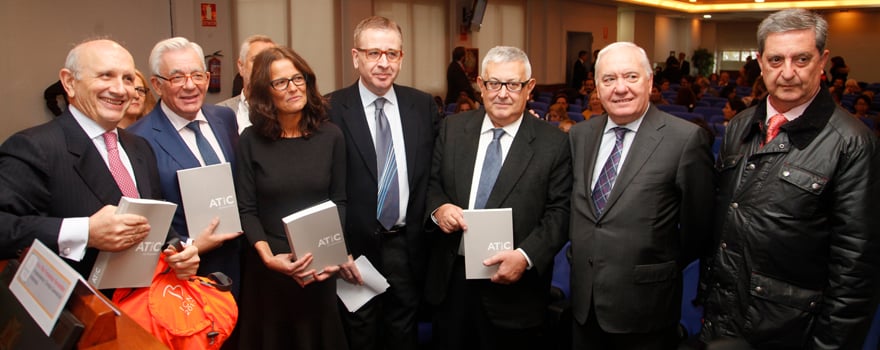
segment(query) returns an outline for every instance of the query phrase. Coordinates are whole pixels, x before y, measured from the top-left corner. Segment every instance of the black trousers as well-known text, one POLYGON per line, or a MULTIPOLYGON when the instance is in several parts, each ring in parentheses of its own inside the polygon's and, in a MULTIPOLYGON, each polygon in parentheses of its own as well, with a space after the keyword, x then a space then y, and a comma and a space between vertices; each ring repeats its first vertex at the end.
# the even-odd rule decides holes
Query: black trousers
POLYGON ((581 324, 574 318, 573 323, 573 329, 572 350, 579 350, 596 349, 607 350, 672 350, 677 349, 679 342, 677 325, 646 333, 609 333, 602 329, 598 322, 592 298, 590 312, 585 323, 581 324))
POLYGON ((376 267, 386 279, 390 286, 386 292, 376 297, 354 313, 348 312, 342 303, 339 303, 349 343, 350 349, 379 350, 391 349, 408 350, 417 349, 417 320, 416 316, 421 296, 410 267, 406 248, 406 237, 402 234, 382 236, 382 263, 376 267))
POLYGON ((458 257, 454 265, 449 287, 445 300, 434 310, 433 329, 432 337, 435 349, 453 350, 462 349, 471 349, 492 350, 497 349, 512 350, 519 349, 526 350, 547 348, 540 343, 541 327, 513 329, 499 327, 492 323, 487 314, 483 305, 480 284, 493 283, 487 280, 465 280, 463 257, 458 257))

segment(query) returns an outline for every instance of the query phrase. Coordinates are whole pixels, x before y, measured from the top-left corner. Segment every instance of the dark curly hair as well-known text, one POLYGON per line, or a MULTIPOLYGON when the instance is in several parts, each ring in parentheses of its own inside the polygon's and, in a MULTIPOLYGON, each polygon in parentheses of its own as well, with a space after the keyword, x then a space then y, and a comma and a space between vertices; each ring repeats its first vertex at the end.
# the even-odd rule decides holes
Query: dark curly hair
POLYGON ((307 102, 302 111, 302 115, 298 127, 304 137, 308 137, 317 130, 322 123, 328 120, 326 101, 317 88, 316 75, 305 60, 293 50, 287 47, 277 47, 264 50, 255 58, 251 76, 247 99, 249 106, 249 118, 256 133, 271 140, 278 140, 282 134, 282 130, 277 118, 277 110, 273 100, 271 66, 275 61, 288 60, 292 62, 294 66, 306 78, 306 92, 307 102))

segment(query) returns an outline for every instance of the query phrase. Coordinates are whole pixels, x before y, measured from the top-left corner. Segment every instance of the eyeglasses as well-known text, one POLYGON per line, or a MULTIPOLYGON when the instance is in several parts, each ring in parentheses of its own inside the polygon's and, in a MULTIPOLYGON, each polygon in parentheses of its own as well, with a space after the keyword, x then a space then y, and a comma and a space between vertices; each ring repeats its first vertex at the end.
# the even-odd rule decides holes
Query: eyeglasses
POLYGON ((166 81, 170 82, 172 86, 182 86, 186 84, 187 79, 191 79, 194 84, 202 84, 208 81, 208 73, 202 72, 195 72, 188 74, 177 75, 170 77, 165 77, 158 75, 155 76, 166 81))
POLYGON ((136 87, 134 88, 138 95, 142 97, 146 96, 147 92, 149 91, 147 88, 143 87, 136 87))
POLYGON ((509 92, 516 92, 521 90, 529 81, 529 80, 524 81, 520 82, 506 82, 494 81, 491 80, 487 81, 483 81, 484 86, 491 91, 500 91, 501 87, 506 87, 509 92))
POLYGON ((403 52, 399 50, 392 49, 388 50, 372 49, 367 49, 357 48, 356 50, 360 52, 364 53, 365 57, 368 61, 378 61, 383 54, 389 62, 396 62, 400 60, 403 56, 403 52))
POLYGON ((302 75, 296 75, 290 78, 282 78, 276 79, 271 81, 270 84, 274 89, 278 91, 282 91, 286 90, 291 82, 296 86, 303 86, 306 82, 306 78, 302 75))

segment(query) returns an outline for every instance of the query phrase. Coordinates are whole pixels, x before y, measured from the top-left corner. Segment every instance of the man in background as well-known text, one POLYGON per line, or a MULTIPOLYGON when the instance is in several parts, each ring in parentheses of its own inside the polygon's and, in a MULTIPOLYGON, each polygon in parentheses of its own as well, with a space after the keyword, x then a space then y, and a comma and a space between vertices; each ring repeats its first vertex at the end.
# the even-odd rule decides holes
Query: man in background
POLYGON ((241 45, 239 58, 237 60, 237 67, 242 78, 242 90, 240 94, 231 98, 218 103, 218 105, 227 107, 233 110, 236 115, 239 135, 246 127, 251 125, 249 117, 249 107, 246 100, 247 90, 249 84, 254 58, 265 49, 277 46, 270 37, 258 34, 248 37, 241 45))
POLYGON ((465 47, 459 46, 452 51, 452 60, 447 69, 447 92, 445 102, 447 104, 452 103, 456 103, 464 92, 472 101, 476 101, 476 95, 470 80, 465 72, 464 63, 466 52, 465 47))

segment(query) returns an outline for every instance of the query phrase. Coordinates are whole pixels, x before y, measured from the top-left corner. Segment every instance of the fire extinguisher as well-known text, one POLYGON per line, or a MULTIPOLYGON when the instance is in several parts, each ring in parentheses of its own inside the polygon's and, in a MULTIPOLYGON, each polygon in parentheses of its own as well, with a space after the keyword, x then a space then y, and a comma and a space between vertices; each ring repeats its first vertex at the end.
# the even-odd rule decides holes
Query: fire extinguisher
POLYGON ((221 72, 221 61, 220 57, 222 57, 221 51, 217 51, 212 54, 207 56, 207 64, 208 70, 210 74, 210 81, 208 89, 208 92, 213 93, 217 93, 221 91, 221 81, 222 77, 221 72))

